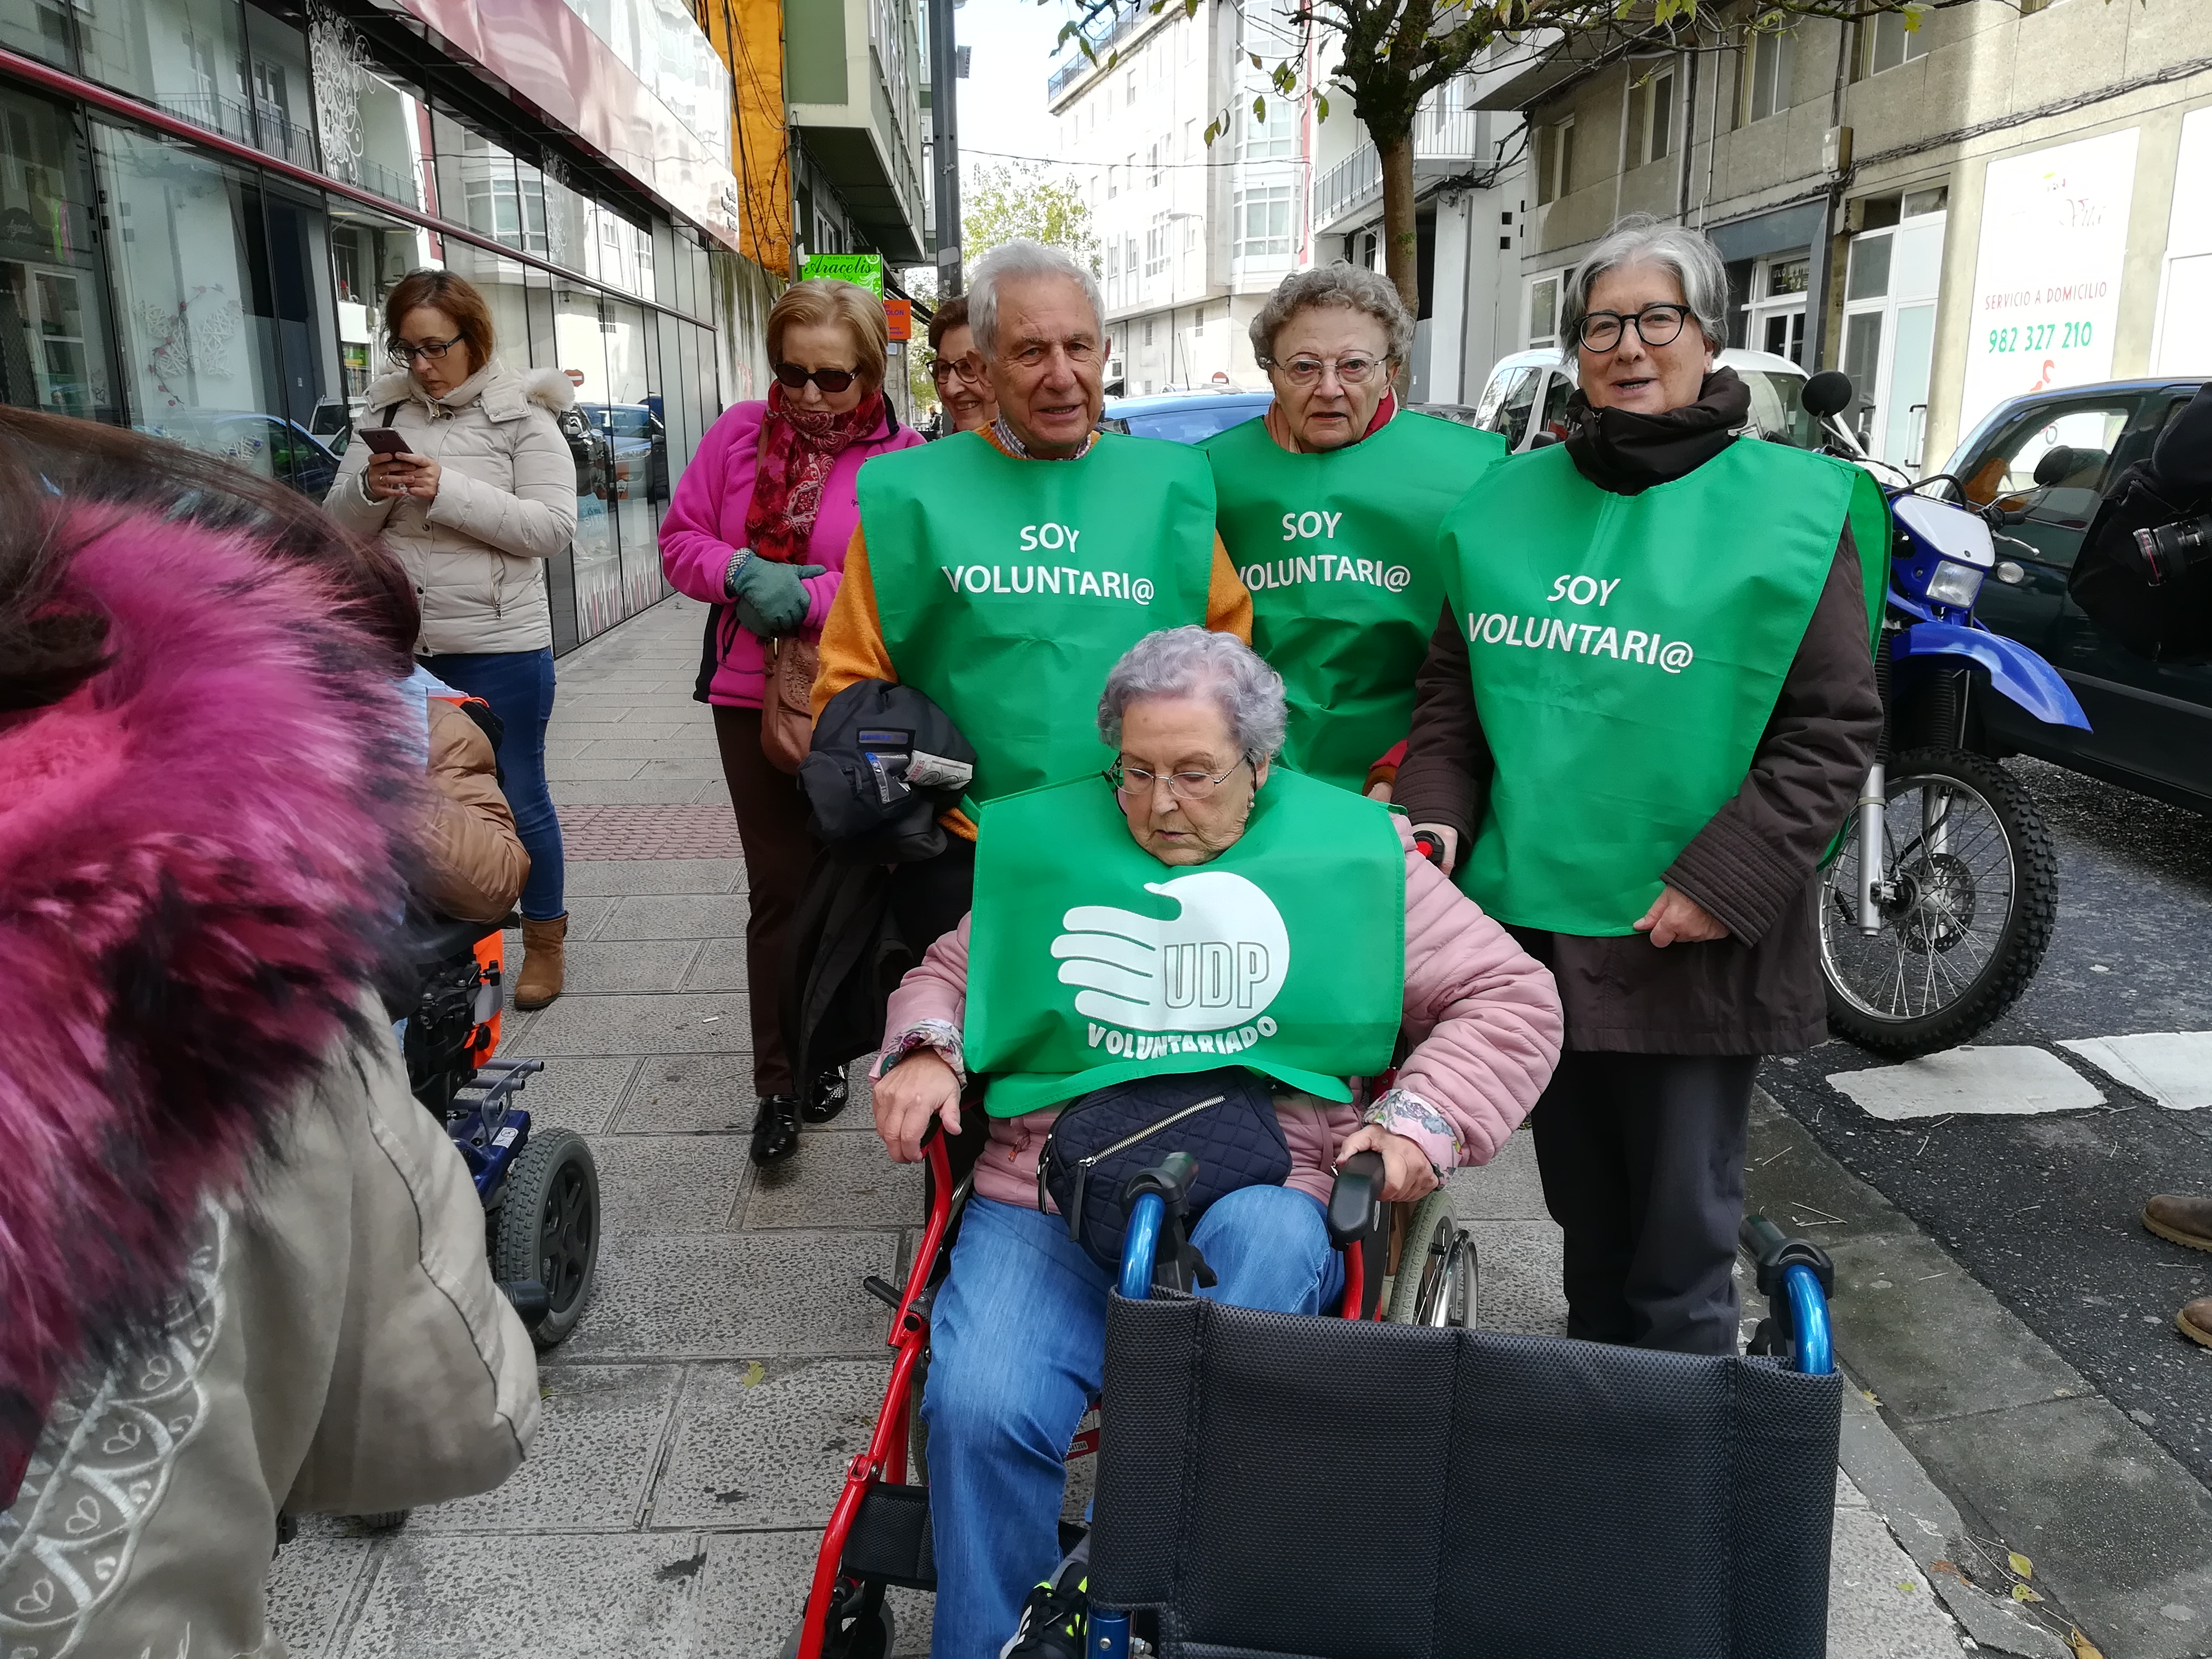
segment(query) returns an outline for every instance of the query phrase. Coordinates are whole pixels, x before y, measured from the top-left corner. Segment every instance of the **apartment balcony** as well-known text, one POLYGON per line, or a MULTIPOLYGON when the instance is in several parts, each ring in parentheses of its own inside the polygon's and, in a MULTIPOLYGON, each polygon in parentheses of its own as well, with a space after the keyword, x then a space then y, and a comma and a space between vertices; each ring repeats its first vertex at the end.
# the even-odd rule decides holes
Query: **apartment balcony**
MULTIPOLYGON (((1413 137, 1415 197, 1438 181, 1462 174, 1488 160, 1488 122, 1479 110, 1459 106, 1461 90, 1457 83, 1443 90, 1453 95, 1417 115, 1413 137)), ((1370 141, 1321 176, 1314 192, 1313 221, 1316 234, 1341 234, 1370 215, 1381 198, 1382 182, 1379 152, 1370 141)))
POLYGON ((1102 71, 1112 51, 1119 43, 1156 18, 1153 7, 1133 0, 1109 15, 1110 18, 1102 33, 1085 32, 1097 57, 1096 63, 1075 46, 1067 47, 1073 56, 1048 76, 1047 86, 1048 107, 1055 104, 1061 94, 1091 74, 1102 71))
POLYGON ((878 0, 811 0, 809 5, 787 7, 785 14, 786 89, 791 125, 873 247, 894 263, 917 264, 924 258, 926 198, 921 167, 918 19, 911 3, 880 3, 878 0))

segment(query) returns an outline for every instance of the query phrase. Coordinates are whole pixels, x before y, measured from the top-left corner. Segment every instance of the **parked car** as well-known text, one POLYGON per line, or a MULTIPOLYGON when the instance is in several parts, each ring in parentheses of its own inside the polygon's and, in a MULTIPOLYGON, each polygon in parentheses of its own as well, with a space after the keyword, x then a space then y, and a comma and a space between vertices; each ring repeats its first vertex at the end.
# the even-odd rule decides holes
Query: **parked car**
POLYGON ((1974 737, 1990 753, 2024 753, 2203 812, 2212 813, 2212 665, 2151 661, 2125 650, 2067 598, 2067 579, 2102 494, 2127 466, 2146 458, 2160 428, 2204 384, 2202 376, 2124 380, 2031 393, 2001 404, 1966 435, 1942 471, 1954 482, 1936 489, 1978 507, 1994 504, 2025 520, 1998 532, 1996 578, 1984 583, 1976 613, 1990 629, 2034 649, 2058 670, 2083 706, 2091 730, 2049 726, 2024 716, 2002 698, 1978 699, 1974 737))
POLYGON ((337 454, 301 424, 280 416, 257 412, 180 408, 166 410, 137 423, 137 429, 228 460, 276 480, 318 501, 325 495, 339 468, 337 454))
POLYGON ((668 497, 668 476, 664 431, 660 420, 647 404, 585 404, 576 405, 593 428, 603 437, 611 457, 615 495, 624 499, 641 492, 647 500, 663 501, 668 497))
POLYGON ((1476 405, 1454 403, 1424 403, 1407 404, 1411 410, 1467 426, 1479 428, 1484 425, 1476 405))
MULTIPOLYGON (((1547 348, 1510 355, 1496 364, 1476 405, 1474 424, 1505 436, 1510 452, 1519 453, 1565 436, 1565 410, 1576 384, 1565 352, 1547 348)), ((1804 411, 1798 395, 1808 374, 1796 362, 1778 355, 1731 349, 1719 355, 1717 365, 1735 370, 1751 391, 1752 407, 1746 429, 1763 438, 1813 450, 1825 446, 1855 457, 1864 453, 1856 438, 1838 417, 1818 418, 1804 411)), ((1431 412, 1447 413, 1442 407, 1432 406, 1431 412)))
POLYGON ((1114 398, 1105 402, 1098 425, 1101 429, 1196 445, 1221 431, 1261 415, 1273 401, 1272 392, 1174 392, 1133 398, 1114 398))

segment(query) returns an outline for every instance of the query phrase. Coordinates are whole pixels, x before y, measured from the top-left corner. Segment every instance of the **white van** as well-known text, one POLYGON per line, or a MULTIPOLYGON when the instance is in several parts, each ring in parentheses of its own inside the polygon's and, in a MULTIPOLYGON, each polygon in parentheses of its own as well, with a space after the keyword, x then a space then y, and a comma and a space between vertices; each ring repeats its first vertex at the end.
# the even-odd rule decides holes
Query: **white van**
MULTIPOLYGON (((1576 382, 1565 353, 1554 348, 1521 352, 1502 359, 1494 368, 1474 411, 1473 424, 1505 435, 1510 452, 1522 452, 1565 436, 1565 411, 1576 382)), ((1751 392, 1751 412, 1743 430, 1760 437, 1812 450, 1828 444, 1855 459, 1864 453, 1853 433, 1838 418, 1818 421, 1802 408, 1798 394, 1808 377, 1804 370, 1785 356, 1732 349, 1719 355, 1716 366, 1735 369, 1751 392)))

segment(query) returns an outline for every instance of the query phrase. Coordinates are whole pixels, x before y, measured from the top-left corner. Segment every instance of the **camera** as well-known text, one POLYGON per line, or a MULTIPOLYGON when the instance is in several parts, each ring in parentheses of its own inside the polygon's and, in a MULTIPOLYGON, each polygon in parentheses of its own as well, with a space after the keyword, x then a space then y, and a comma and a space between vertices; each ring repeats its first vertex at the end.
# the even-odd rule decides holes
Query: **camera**
POLYGON ((2212 558, 2212 514, 2135 530, 2132 538, 2148 585, 2160 586, 2212 558))

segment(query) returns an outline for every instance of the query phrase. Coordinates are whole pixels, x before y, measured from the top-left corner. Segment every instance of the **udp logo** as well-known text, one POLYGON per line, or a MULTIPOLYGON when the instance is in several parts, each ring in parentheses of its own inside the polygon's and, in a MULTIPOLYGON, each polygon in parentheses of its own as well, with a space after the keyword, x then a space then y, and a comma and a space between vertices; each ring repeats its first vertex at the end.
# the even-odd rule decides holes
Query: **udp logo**
POLYGON ((1241 875, 1210 871, 1145 885, 1145 890, 1173 902, 1178 914, 1162 920, 1112 906, 1072 907, 1063 916, 1064 933, 1051 945, 1061 982, 1079 988, 1073 1006, 1085 1018, 1144 1032, 1211 1032, 1253 1022, 1282 991, 1290 963, 1290 941, 1280 914, 1263 890, 1241 875))

